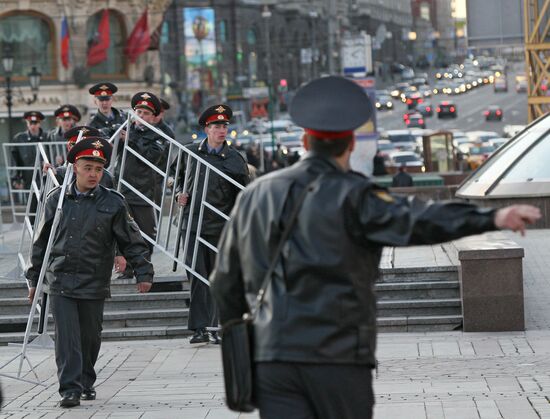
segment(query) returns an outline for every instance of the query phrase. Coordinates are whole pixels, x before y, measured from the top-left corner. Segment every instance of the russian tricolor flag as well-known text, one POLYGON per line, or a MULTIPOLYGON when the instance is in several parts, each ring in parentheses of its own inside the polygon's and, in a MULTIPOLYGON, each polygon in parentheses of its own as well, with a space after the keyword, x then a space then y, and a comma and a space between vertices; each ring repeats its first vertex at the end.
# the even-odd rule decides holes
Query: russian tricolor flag
POLYGON ((62 64, 65 69, 69 69, 69 44, 70 40, 68 24, 66 16, 64 16, 62 20, 61 29, 61 58, 62 64))

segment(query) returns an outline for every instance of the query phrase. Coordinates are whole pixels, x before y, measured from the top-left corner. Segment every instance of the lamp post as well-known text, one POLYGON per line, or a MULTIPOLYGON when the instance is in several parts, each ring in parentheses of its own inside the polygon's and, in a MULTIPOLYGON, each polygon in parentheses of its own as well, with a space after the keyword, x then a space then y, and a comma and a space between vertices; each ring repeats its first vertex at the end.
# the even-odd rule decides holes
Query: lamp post
MULTIPOLYGON (((273 95, 272 70, 271 55, 270 32, 269 21, 270 23, 271 13, 268 6, 265 4, 261 15, 265 22, 265 34, 266 60, 268 96, 268 112, 270 125, 270 129, 272 148, 272 161, 275 156, 275 140, 273 124, 273 95)), ((263 146, 262 148, 262 154, 263 152, 263 146)))
POLYGON ((13 136, 11 119, 12 117, 12 108, 13 104, 12 99, 11 76, 13 71, 14 59, 13 53, 10 45, 5 47, 4 52, 2 59, 2 64, 3 66, 6 84, 6 103, 8 110, 8 131, 9 137, 8 141, 11 141, 13 136))
MULTIPOLYGON (((9 142, 13 138, 12 123, 13 92, 12 85, 12 78, 14 63, 14 57, 12 48, 10 44, 7 44, 4 49, 2 59, 2 63, 6 85, 6 103, 8 110, 8 126, 9 142)), ((24 99, 25 103, 29 105, 37 101, 41 78, 41 74, 34 65, 28 74, 31 91, 33 95, 33 99, 24 99)))

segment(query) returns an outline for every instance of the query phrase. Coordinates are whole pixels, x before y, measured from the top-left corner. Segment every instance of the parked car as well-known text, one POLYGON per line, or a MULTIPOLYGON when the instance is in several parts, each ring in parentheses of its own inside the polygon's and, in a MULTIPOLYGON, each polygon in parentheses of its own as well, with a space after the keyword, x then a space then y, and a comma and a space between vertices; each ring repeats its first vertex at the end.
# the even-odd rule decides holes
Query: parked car
POLYGON ((433 105, 429 102, 424 102, 418 105, 417 104, 416 111, 417 111, 425 117, 429 117, 433 116, 434 111, 433 109, 433 105))
POLYGON ((457 111, 455 103, 450 101, 443 101, 438 104, 436 110, 438 118, 449 117, 457 118, 457 111))
POLYGON ((484 112, 484 114, 486 121, 494 120, 501 121, 503 117, 503 111, 501 107, 496 105, 490 105, 484 112))

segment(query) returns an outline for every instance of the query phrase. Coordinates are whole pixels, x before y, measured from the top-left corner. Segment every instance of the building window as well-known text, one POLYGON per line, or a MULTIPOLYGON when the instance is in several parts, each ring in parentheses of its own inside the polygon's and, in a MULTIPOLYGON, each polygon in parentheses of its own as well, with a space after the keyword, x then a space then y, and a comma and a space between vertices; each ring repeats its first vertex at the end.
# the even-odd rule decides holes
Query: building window
POLYGON ((246 40, 247 38, 247 43, 252 46, 256 44, 257 38, 256 33, 254 29, 249 29, 247 32, 246 40))
POLYGON ((218 30, 219 36, 219 40, 221 43, 225 43, 227 40, 227 24, 225 20, 221 20, 219 23, 219 32, 218 30))
POLYGON ((429 3, 423 2, 420 5, 420 17, 425 20, 430 21, 430 7, 429 3))
MULTIPOLYGON (((44 78, 55 78, 55 40, 53 25, 50 19, 36 12, 16 12, 0 16, 0 51, 4 51, 4 48, 9 47, 14 55, 14 62, 13 75, 16 77, 20 76, 25 77, 35 66, 41 73, 44 78)), ((3 69, 0 64, 0 75, 3 75, 3 69)))
MULTIPOLYGON (((99 79, 106 75, 115 75, 126 76, 126 57, 124 53, 124 49, 126 40, 126 31, 121 14, 109 8, 109 47, 107 51, 107 59, 97 65, 90 67, 90 72, 93 78, 99 79)), ((88 46, 92 45, 98 34, 98 28, 104 10, 100 10, 89 18, 87 22, 87 38, 88 46)))

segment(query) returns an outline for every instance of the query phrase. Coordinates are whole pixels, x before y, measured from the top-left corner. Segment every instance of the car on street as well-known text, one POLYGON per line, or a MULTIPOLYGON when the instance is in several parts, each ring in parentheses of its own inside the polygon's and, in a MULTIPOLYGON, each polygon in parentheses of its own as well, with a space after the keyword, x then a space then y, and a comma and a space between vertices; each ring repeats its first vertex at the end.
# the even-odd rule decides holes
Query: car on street
POLYGON ((393 89, 391 89, 390 94, 394 99, 400 99, 402 94, 406 89, 410 87, 409 83, 404 82, 400 82, 395 85, 393 89))
POLYGON ((438 118, 450 117, 455 118, 457 117, 457 111, 455 103, 451 101, 443 101, 438 104, 436 110, 438 118))
POLYGON ((433 105, 429 102, 426 101, 418 105, 417 104, 416 111, 417 111, 425 117, 429 117, 433 116, 434 112, 433 105))
POLYGON ((496 105, 490 105, 484 112, 485 120, 488 121, 492 120, 501 121, 503 117, 503 111, 501 107, 496 105))
POLYGON ((375 105, 377 110, 389 110, 393 109, 393 104, 392 97, 388 95, 382 95, 378 96, 377 94, 375 105))
POLYGON ((465 134, 471 140, 469 141, 475 144, 482 143, 483 143, 488 141, 494 138, 498 138, 501 137, 498 133, 491 131, 470 131, 465 134))
POLYGON ((446 89, 448 85, 447 81, 439 80, 437 81, 436 81, 433 87, 432 92, 435 95, 439 94, 444 93, 444 89, 446 89))
POLYGON ((505 75, 503 75, 499 77, 495 77, 494 82, 494 91, 495 93, 500 92, 506 92, 508 91, 508 87, 507 80, 505 75))
POLYGON ((527 78, 525 74, 517 74, 515 77, 515 88, 517 93, 527 92, 527 78))
POLYGON ((489 144, 495 147, 495 149, 497 149, 499 148, 511 139, 507 138, 499 137, 501 138, 494 138, 488 141, 489 144))
POLYGON ((425 119, 422 114, 418 113, 414 113, 409 116, 405 121, 407 128, 426 128, 425 119))
POLYGON ((432 96, 432 90, 429 86, 425 85, 418 87, 418 91, 424 98, 428 98, 432 96))
POLYGON ((411 151, 397 151, 388 153, 388 158, 386 161, 386 165, 390 173, 396 172, 398 168, 404 165, 407 169, 407 171, 417 173, 425 171, 423 160, 417 154, 411 151))
POLYGON ((407 105, 408 109, 415 109, 419 104, 423 103, 424 99, 424 98, 420 93, 416 92, 415 92, 405 97, 405 102, 407 105))
POLYGON ((414 150, 416 146, 416 138, 414 134, 409 130, 405 129, 403 130, 393 130, 383 131, 380 136, 380 140, 387 140, 393 144, 398 150, 414 150))
POLYGON ((469 147, 466 159, 468 166, 471 170, 477 169, 496 149, 496 147, 487 142, 480 144, 474 144, 470 147, 469 147))

